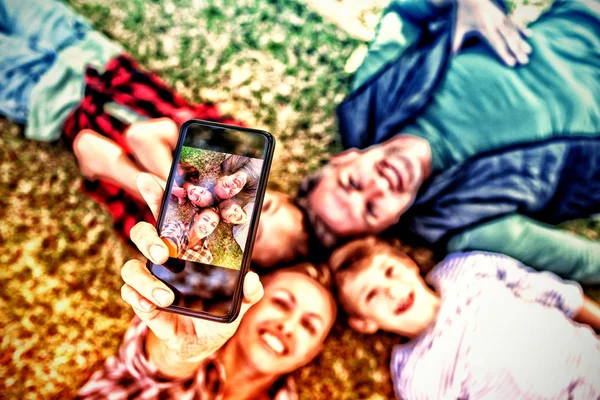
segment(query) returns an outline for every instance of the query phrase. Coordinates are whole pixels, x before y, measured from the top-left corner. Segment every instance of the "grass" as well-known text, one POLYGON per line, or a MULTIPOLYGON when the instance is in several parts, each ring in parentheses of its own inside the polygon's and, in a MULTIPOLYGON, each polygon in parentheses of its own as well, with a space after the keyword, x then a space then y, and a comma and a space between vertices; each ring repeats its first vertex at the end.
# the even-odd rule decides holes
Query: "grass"
MULTIPOLYGON (((69 4, 92 21, 96 27, 124 45, 133 56, 192 101, 215 102, 226 112, 251 126, 272 132, 278 141, 269 187, 291 193, 301 178, 339 150, 333 111, 347 91, 350 75, 343 70, 350 55, 364 43, 311 10, 300 0, 229 1, 221 0, 72 0, 69 4)), ((128 258, 142 258, 138 252, 121 242, 112 230, 110 217, 100 206, 80 192, 81 178, 72 154, 62 146, 24 141, 21 127, 0 118, 0 266, 0 394, 13 399, 70 398, 104 360, 115 353, 133 313, 121 302, 119 269, 128 258)), ((301 399, 385 399, 393 397, 388 368, 390 351, 399 338, 384 334, 365 336, 347 329, 342 317, 333 329, 319 358, 294 374, 301 399)), ((564 227, 598 240, 600 225, 599 221, 575 221, 564 227)), ((423 265, 431 266, 431 252, 426 249, 407 249, 423 265)), ((531 4, 518 3, 514 11, 526 10, 531 4)))

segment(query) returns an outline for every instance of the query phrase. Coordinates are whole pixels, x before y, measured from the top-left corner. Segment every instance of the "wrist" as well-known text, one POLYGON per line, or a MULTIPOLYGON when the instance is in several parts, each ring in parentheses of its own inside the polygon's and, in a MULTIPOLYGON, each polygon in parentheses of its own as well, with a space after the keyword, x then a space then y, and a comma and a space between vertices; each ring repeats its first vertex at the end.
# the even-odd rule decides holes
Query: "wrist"
POLYGON ((163 375, 170 378, 187 378, 193 375, 205 359, 211 356, 215 352, 206 352, 194 353, 193 355, 185 354, 181 351, 177 351, 170 348, 167 343, 159 339, 153 332, 149 330, 146 338, 145 345, 146 352, 148 359, 157 369, 163 375))

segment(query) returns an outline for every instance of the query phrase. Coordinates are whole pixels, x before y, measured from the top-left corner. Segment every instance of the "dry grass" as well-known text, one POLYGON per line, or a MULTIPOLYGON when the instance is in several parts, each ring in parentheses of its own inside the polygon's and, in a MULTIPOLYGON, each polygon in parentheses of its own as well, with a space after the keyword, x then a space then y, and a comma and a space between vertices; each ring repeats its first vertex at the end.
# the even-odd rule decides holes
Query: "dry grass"
MULTIPOLYGON (((267 129, 277 137, 278 144, 269 187, 291 193, 301 177, 338 150, 333 110, 346 93, 350 75, 343 70, 350 56, 363 45, 353 27, 363 24, 362 34, 374 28, 372 15, 376 15, 381 2, 361 1, 347 17, 355 22, 336 26, 311 9, 317 2, 291 0, 273 1, 177 0, 72 0, 71 4, 100 29, 123 44, 145 66, 152 69, 190 100, 218 102, 224 111, 254 127, 267 129)), ((115 353, 132 314, 120 299, 121 282, 118 271, 127 259, 141 256, 114 235, 108 213, 79 191, 81 180, 72 154, 61 146, 28 142, 22 138, 20 127, 0 119, 0 325, 3 339, 0 345, 0 397, 19 399, 42 398, 70 398, 106 357, 115 353)), ((398 339, 385 333, 367 337, 348 330, 341 319, 333 330, 320 357, 297 374, 301 399, 384 399, 393 397, 388 370, 389 352, 398 339)), ((569 228, 597 239, 600 228, 597 222, 582 221, 571 224, 569 228)), ((432 254, 421 248, 415 254, 426 265, 432 254)), ((317 8, 330 21, 336 21, 331 9, 317 8)), ((346 6, 350 2, 328 2, 346 6)), ((527 9, 524 3, 516 11, 527 9)))

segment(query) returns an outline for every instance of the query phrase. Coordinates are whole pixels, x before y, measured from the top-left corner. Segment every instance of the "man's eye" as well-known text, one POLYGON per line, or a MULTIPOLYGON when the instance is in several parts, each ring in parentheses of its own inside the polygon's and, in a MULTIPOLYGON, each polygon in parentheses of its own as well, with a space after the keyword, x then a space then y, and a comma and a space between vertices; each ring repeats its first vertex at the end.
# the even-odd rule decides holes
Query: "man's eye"
POLYGON ((349 181, 348 181, 350 186, 355 190, 360 191, 361 189, 360 185, 354 180, 352 176, 349 176, 349 181))
POLYGON ((376 290, 372 289, 367 295, 365 300, 367 301, 365 302, 369 302, 375 297, 376 293, 376 290))
POLYGON ((391 278, 393 275, 393 268, 394 267, 390 266, 386 269, 385 274, 385 275, 387 278, 391 278))

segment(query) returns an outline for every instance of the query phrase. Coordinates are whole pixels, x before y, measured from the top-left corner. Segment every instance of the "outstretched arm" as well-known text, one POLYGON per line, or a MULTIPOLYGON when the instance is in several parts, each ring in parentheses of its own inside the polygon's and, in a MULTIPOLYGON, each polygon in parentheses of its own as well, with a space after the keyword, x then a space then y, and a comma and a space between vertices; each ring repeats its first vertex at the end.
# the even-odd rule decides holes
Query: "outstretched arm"
POLYGON ((508 255, 536 269, 550 271, 562 277, 585 283, 600 283, 600 242, 590 240, 575 234, 539 222, 522 215, 510 215, 478 226, 455 236, 449 242, 446 249, 450 252, 465 250, 480 250, 500 253, 508 255))

